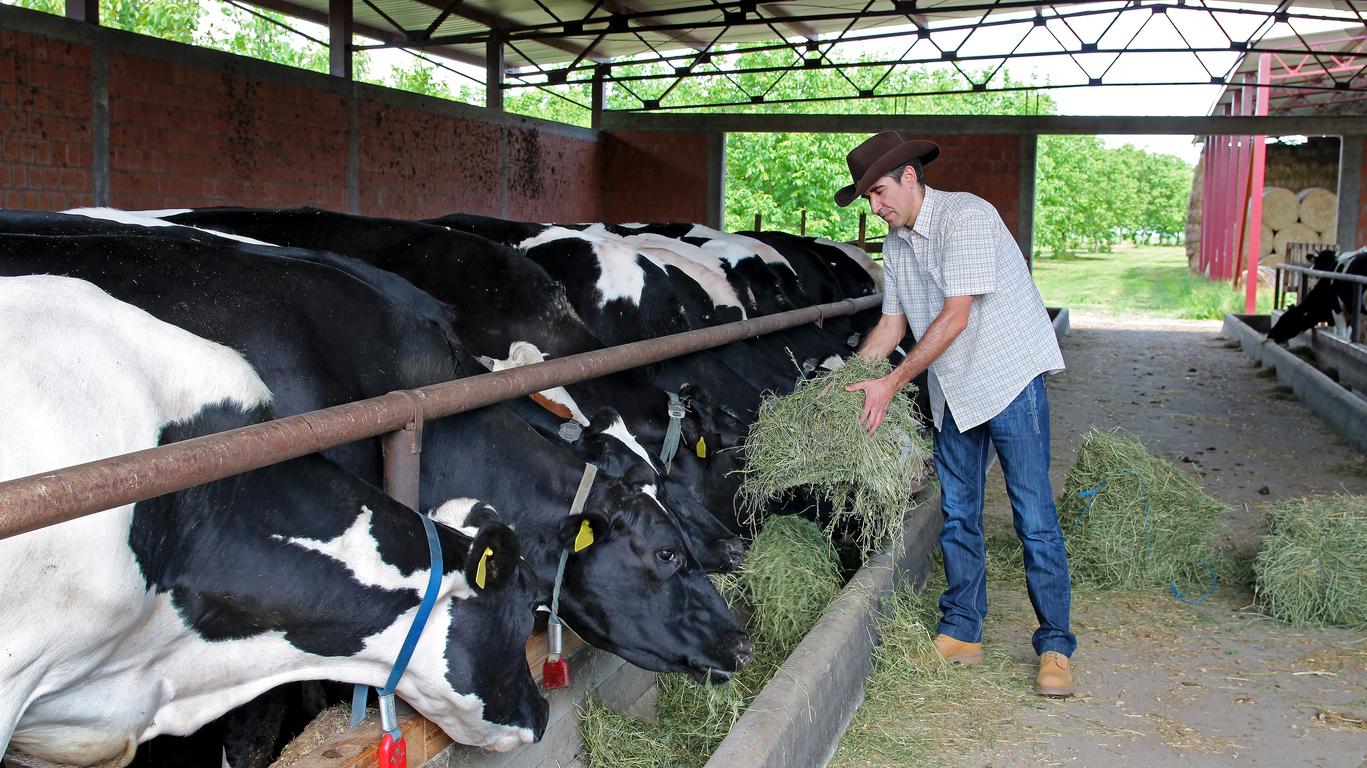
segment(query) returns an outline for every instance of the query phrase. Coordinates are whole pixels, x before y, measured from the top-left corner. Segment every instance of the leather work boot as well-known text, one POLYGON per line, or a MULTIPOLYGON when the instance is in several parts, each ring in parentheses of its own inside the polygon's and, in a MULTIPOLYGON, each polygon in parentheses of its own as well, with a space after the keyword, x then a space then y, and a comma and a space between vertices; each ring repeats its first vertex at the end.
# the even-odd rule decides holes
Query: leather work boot
POLYGON ((1040 695, 1055 697, 1065 697, 1072 696, 1074 692, 1074 687, 1069 658, 1058 652, 1046 651, 1039 656, 1039 670, 1035 686, 1035 692, 1040 695))
POLYGON ((974 666, 982 662, 982 644, 965 642, 944 634, 938 634, 933 642, 938 653, 946 662, 962 664, 966 666, 974 666))

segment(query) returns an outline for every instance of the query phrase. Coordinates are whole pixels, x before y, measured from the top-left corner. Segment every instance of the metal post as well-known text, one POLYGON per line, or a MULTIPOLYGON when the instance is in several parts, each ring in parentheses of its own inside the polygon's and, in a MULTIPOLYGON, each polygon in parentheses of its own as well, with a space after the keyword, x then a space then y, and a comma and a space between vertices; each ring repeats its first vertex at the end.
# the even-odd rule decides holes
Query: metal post
POLYGON ((760 213, 756 213, 754 219, 754 231, 758 232, 762 232, 762 216, 760 213))
MULTIPOLYGON (((1248 205, 1248 228, 1250 232, 1247 261, 1248 272, 1245 282, 1245 313, 1250 315, 1256 312, 1257 300, 1257 280, 1260 256, 1262 217, 1262 192, 1265 176, 1265 135, 1251 136, 1250 198, 1248 205)), ((1268 114, 1270 90, 1270 54, 1260 54, 1255 96, 1254 115, 1264 116, 1268 114)))
POLYGON ((87 22, 93 25, 100 25, 98 0, 65 0, 65 14, 67 18, 87 22))
POLYGON ((352 47, 353 17, 352 0, 329 0, 328 13, 329 39, 329 74, 350 81, 353 73, 352 60, 352 47))
POLYGON ((402 392, 409 400, 412 406, 412 419, 403 429, 387 433, 382 438, 383 468, 385 490, 395 500, 416 511, 420 511, 420 488, 423 418, 422 393, 402 392))
POLYGON ((1212 202, 1214 146, 1213 137, 1207 135, 1204 139, 1203 154, 1202 196, 1200 210, 1201 219, 1200 224, 1201 229, 1198 256, 1198 267, 1203 277, 1211 278, 1212 210, 1212 202))
POLYGON ((801 209, 800 228, 800 236, 806 237, 807 219, 807 209, 801 209))
POLYGON ((1364 287, 1362 284, 1358 284, 1353 291, 1352 312, 1352 325, 1349 332, 1349 342, 1356 345, 1360 340, 1360 329, 1362 317, 1362 311, 1364 287))
POLYGON ((1359 133, 1340 136, 1337 221, 1335 238, 1340 254, 1363 245, 1358 236, 1360 225, 1360 207, 1361 193, 1364 187, 1362 178, 1365 136, 1359 133))
POLYGON ((867 228, 866 212, 861 211, 859 215, 858 228, 858 245, 861 250, 865 249, 866 241, 866 226, 867 228))
POLYGON ((591 85, 590 103, 591 113, 591 120, 590 127, 595 130, 602 130, 603 112, 605 108, 605 83, 601 78, 595 77, 591 85))
POLYGON ((486 107, 491 110, 499 112, 504 111, 504 104, 502 84, 505 67, 504 54, 501 41, 492 37, 486 44, 486 107))

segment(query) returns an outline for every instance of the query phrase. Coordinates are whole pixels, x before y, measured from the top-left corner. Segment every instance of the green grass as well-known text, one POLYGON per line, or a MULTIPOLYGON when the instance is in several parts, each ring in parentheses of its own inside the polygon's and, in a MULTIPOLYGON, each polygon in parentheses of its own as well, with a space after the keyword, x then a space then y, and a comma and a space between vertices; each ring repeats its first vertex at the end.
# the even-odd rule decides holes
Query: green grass
MULTIPOLYGON (((1155 246, 1133 247, 1122 244, 1113 253, 1099 254, 1086 253, 1060 258, 1037 258, 1034 263, 1034 276, 1046 304, 1093 313, 1196 319, 1220 319, 1225 312, 1243 312, 1244 296, 1242 289, 1236 291, 1227 283, 1209 281, 1188 271, 1185 250, 1183 246, 1155 246)), ((1272 290, 1259 288, 1258 311, 1266 314, 1272 307, 1272 290)))

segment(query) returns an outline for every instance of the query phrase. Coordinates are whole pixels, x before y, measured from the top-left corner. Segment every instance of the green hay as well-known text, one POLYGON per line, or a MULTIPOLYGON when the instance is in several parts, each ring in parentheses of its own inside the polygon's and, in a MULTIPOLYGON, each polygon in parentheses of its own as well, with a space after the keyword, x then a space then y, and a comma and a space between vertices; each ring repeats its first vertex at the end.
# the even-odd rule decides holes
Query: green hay
POLYGON ((739 574, 713 578, 714 583, 731 605, 752 610, 748 626, 756 646, 752 661, 727 684, 699 684, 683 674, 661 674, 657 681, 656 722, 646 722, 618 714, 593 697, 584 707, 581 727, 588 763, 593 768, 697 768, 704 765, 723 739, 800 640, 809 632, 841 587, 838 560, 830 541, 814 523, 786 515, 766 522, 750 549, 739 574))
POLYGON ((1065 537, 1070 568, 1075 583, 1101 588, 1133 588, 1174 584, 1188 597, 1198 597, 1212 582, 1213 573, 1226 570, 1213 542, 1224 529, 1225 506, 1204 492, 1192 479, 1168 463, 1149 454, 1137 438, 1121 431, 1105 432, 1092 427, 1079 448, 1077 462, 1069 472, 1057 508, 1065 537))
POLYGON ((740 577, 754 610, 750 623, 751 635, 781 650, 790 650, 805 636, 840 590, 841 576, 838 557, 829 539, 818 526, 802 518, 791 516, 778 516, 767 521, 746 556, 740 577))
POLYGON ((1268 532, 1254 562, 1256 604, 1261 612, 1297 626, 1335 625, 1357 630, 1367 629, 1367 496, 1334 495, 1310 497, 1285 501, 1273 507, 1268 514, 1268 532))
POLYGON ((876 366, 854 356, 841 368, 800 383, 790 395, 766 397, 743 445, 745 465, 740 493, 743 509, 754 522, 769 502, 789 498, 799 488, 808 489, 815 497, 830 502, 834 511, 826 529, 828 534, 847 519, 859 522, 858 547, 866 557, 901 530, 914 488, 925 478, 931 450, 927 437, 922 433, 913 403, 915 391, 910 385, 894 396, 880 429, 870 438, 860 424, 864 400, 863 392, 847 392, 844 386, 886 375, 891 368, 885 361, 876 366))

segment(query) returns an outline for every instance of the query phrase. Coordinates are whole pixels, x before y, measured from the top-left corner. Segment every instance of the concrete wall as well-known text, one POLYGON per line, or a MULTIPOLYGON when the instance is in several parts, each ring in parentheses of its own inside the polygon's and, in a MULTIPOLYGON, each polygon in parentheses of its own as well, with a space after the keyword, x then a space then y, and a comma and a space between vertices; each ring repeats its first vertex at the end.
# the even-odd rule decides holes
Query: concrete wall
POLYGON ((52 210, 98 204, 132 209, 237 204, 261 206, 309 205, 373 215, 416 217, 463 211, 520 219, 567 222, 609 220, 605 205, 631 218, 703 220, 707 198, 700 186, 672 185, 667 195, 619 194, 607 180, 625 178, 624 162, 659 177, 652 164, 662 162, 703 171, 705 154, 645 151, 608 153, 607 147, 650 147, 661 142, 608 141, 599 132, 490 111, 117 31, 0 5, 0 202, 9 209, 52 210))

